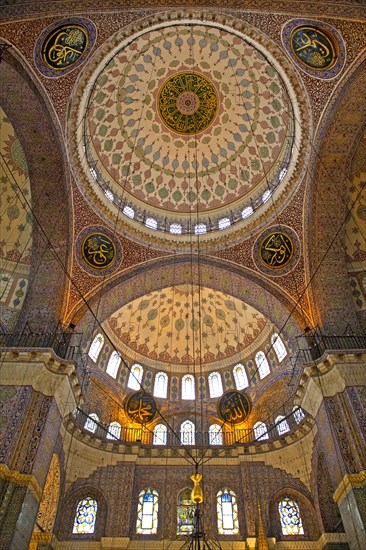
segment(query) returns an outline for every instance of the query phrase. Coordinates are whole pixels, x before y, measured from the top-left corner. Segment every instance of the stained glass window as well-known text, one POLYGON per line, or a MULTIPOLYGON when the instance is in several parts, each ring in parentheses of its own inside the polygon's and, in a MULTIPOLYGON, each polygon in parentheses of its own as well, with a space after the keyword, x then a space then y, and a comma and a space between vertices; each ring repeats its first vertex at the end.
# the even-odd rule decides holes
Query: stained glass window
POLYGON ((142 379, 143 373, 143 368, 142 366, 138 364, 134 364, 131 368, 131 369, 128 382, 128 386, 130 389, 139 390, 142 379))
POLYGON ((84 426, 85 429, 93 433, 95 433, 95 432, 97 428, 97 422, 99 422, 99 418, 97 414, 95 413, 91 413, 86 420, 84 426))
POLYGON ((118 352, 114 351, 111 355, 107 366, 106 371, 111 377, 116 378, 119 366, 121 362, 121 358, 118 352))
POLYGON ((240 390, 245 388, 249 386, 247 375, 243 364, 238 364, 234 367, 233 372, 234 378, 237 390, 240 390))
POLYGON ((278 334, 274 333, 271 338, 271 343, 276 354, 279 362, 280 362, 286 357, 287 353, 286 347, 285 346, 281 338, 278 334))
POLYGON ((163 372, 160 372, 156 374, 154 384, 154 395, 157 397, 166 398, 167 396, 168 378, 167 374, 163 372))
POLYGON ((256 440, 264 440, 269 438, 267 428, 265 424, 261 422, 257 422, 254 426, 254 436, 256 440))
POLYGON ((181 441, 182 445, 194 445, 195 443, 195 427, 194 425, 191 421, 187 420, 181 424, 180 434, 181 438, 181 441))
POLYGON ((225 489, 218 492, 217 495, 217 512, 218 530, 219 534, 231 535, 239 533, 238 512, 235 492, 225 489))
POLYGON ((217 372, 213 372, 209 374, 208 380, 210 396, 211 398, 220 396, 223 394, 223 390, 221 377, 219 373, 217 372))
POLYGON ((262 379, 267 376, 270 372, 270 368, 266 357, 264 353, 265 352, 260 351, 256 354, 255 359, 255 361, 257 366, 260 378, 262 379))
POLYGON ((94 533, 95 527, 96 518, 97 510, 97 501, 89 497, 87 497, 82 500, 78 502, 74 521, 73 530, 72 529, 73 534, 90 534, 94 533))
POLYGON ((303 411, 300 407, 295 406, 293 409, 293 415, 295 419, 296 423, 300 424, 299 423, 305 418, 305 415, 303 411))
POLYGON ((137 515, 137 519, 136 532, 139 534, 156 534, 158 525, 158 492, 149 488, 148 489, 141 491, 139 495, 137 515))
POLYGON ((94 339, 89 349, 88 356, 95 362, 96 362, 99 356, 99 355, 104 343, 104 338, 102 334, 97 334, 94 339))
POLYGON ((182 399, 195 399, 195 388, 194 377, 191 375, 184 375, 182 379, 182 399))
POLYGON ((111 423, 108 428, 108 432, 106 437, 109 439, 113 439, 115 440, 120 438, 121 429, 121 425, 116 421, 115 421, 111 423))
POLYGON ((218 424, 214 424, 209 427, 209 444, 212 445, 222 445, 223 443, 223 434, 221 428, 218 424))
POLYGON ((280 517, 282 532, 283 535, 301 535, 305 533, 303 528, 302 521, 298 504, 294 501, 288 497, 286 497, 278 503, 278 508, 280 517))
POLYGON ((187 488, 182 491, 178 496, 177 515, 177 535, 185 535, 193 532, 194 525, 194 521, 195 505, 191 499, 191 490, 187 488))
POLYGON ((155 426, 153 434, 153 444, 156 445, 166 445, 167 441, 167 427, 163 424, 159 424, 155 426))
POLYGON ((282 435, 290 431, 290 429, 287 420, 282 416, 278 416, 275 421, 276 424, 276 428, 279 435, 282 435))

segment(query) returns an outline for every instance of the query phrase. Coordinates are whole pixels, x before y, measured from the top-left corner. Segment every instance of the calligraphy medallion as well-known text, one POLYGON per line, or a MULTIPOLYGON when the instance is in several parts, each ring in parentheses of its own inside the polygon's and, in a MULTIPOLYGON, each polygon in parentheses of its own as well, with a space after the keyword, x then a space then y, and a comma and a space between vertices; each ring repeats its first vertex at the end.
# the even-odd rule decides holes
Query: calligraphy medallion
POLYGON ((88 19, 75 17, 57 21, 42 31, 36 43, 34 52, 35 58, 35 63, 38 69, 44 76, 51 77, 58 77, 65 74, 79 66, 86 58, 94 45, 96 38, 96 28, 92 22, 88 19))
POLYGON ((290 236, 283 232, 274 231, 265 237, 260 246, 260 260, 268 267, 275 269, 280 269, 288 265, 293 256, 294 250, 294 244, 290 236))
POLYGON ((239 424, 245 421, 249 414, 251 409, 251 405, 249 400, 246 395, 234 390, 231 390, 224 393, 221 397, 218 402, 218 412, 221 418, 226 422, 233 424, 239 424))
POLYGON ((296 64, 305 72, 313 77, 323 79, 330 79, 335 77, 342 69, 344 65, 346 56, 345 46, 342 38, 338 31, 332 26, 324 22, 320 25, 318 21, 307 20, 303 19, 294 19, 286 23, 282 30, 282 42, 287 52, 296 64))
POLYGON ((58 28, 51 32, 45 41, 43 46, 42 53, 44 62, 50 67, 55 70, 62 70, 75 64, 84 53, 88 44, 88 36, 86 31, 81 25, 65 25, 58 28))
POLYGON ((295 28, 290 39, 291 48, 296 58, 303 64, 311 69, 324 70, 328 69, 334 65, 336 61, 337 55, 333 40, 329 34, 315 27, 309 26, 295 28))
POLYGON ((112 240, 106 235, 102 233, 93 233, 87 236, 86 236, 82 244, 82 254, 87 264, 91 267, 97 269, 105 269, 113 263, 115 259, 115 246, 112 240))
POLYGON ((299 251, 300 245, 296 234, 291 228, 282 226, 272 226, 260 235, 254 246, 253 253, 254 260, 258 268, 265 273, 272 275, 279 271, 278 275, 283 275, 290 271, 294 266, 299 258, 299 251))
POLYGON ((166 80, 160 90, 157 101, 159 113, 164 124, 170 129, 180 134, 189 135, 200 133, 209 127, 215 119, 218 109, 219 102, 216 88, 208 78, 201 74, 187 71, 176 74, 166 80))
POLYGON ((154 418, 156 414, 157 410, 157 405, 155 400, 152 395, 142 390, 140 390, 135 392, 129 397, 125 406, 125 411, 129 418, 133 421, 141 424, 145 424, 151 422, 154 418))
POLYGON ((119 242, 112 233, 107 228, 98 226, 91 226, 84 229, 78 236, 76 240, 76 254, 80 264, 87 271, 94 275, 105 275, 114 271, 119 265, 122 258, 122 251, 119 242))

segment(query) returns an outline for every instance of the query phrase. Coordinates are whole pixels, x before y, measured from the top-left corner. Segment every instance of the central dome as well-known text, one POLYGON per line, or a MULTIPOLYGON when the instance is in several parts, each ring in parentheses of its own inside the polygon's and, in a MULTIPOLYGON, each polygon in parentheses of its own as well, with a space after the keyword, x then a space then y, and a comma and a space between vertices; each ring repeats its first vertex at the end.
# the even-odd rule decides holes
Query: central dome
POLYGON ((85 73, 79 84, 83 95, 77 95, 79 125, 76 129, 78 141, 79 185, 90 195, 96 208, 115 213, 118 225, 140 238, 154 230, 157 238, 183 242, 189 234, 200 234, 218 232, 240 222, 248 224, 247 218, 265 203, 277 187, 283 188, 283 181, 291 175, 300 147, 300 134, 294 112, 298 112, 292 85, 270 53, 258 43, 227 27, 202 21, 198 23, 167 23, 156 28, 142 30, 127 42, 115 37, 98 56, 99 64, 85 73))

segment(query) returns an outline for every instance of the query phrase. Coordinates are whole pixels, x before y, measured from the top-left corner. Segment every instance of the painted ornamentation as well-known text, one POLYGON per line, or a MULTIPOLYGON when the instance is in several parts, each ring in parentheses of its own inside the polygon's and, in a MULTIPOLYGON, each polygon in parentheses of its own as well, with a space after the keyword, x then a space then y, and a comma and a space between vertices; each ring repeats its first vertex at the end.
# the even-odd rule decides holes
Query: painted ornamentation
POLYGON ((344 43, 342 38, 338 31, 332 26, 324 22, 301 19, 293 19, 285 24, 282 30, 282 42, 288 54, 296 65, 309 75, 316 78, 323 79, 331 79, 337 76, 343 68, 346 57, 346 52, 344 43))
POLYGON ((98 226, 89 226, 80 232, 76 240, 76 255, 79 263, 83 269, 93 275, 102 276, 112 273, 120 264, 122 259, 122 249, 118 240, 106 227, 98 226))
POLYGON ((94 45, 96 38, 96 29, 94 25, 90 20, 83 18, 66 18, 68 19, 56 22, 45 29, 41 34, 36 42, 34 55, 37 68, 44 76, 51 77, 58 77, 63 75, 74 69, 84 62, 94 45))
POLYGON ((215 87, 210 80, 201 74, 187 71, 173 75, 163 84, 158 97, 158 107, 159 113, 164 123, 167 127, 175 132, 186 135, 194 135, 208 128, 216 117, 218 106, 218 96, 215 87))
POLYGON ((258 269, 262 272, 268 275, 279 276, 285 275, 293 269, 297 263, 300 257, 300 243, 296 233, 289 226, 272 226, 268 228, 257 238, 253 248, 253 259, 258 269))

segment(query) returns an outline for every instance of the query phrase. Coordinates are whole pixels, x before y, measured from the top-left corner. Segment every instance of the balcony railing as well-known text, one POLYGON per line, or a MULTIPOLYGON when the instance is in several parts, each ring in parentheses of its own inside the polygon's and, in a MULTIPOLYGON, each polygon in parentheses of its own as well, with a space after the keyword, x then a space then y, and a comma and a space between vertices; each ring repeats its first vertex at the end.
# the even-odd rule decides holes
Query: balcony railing
POLYGON ((321 334, 319 330, 315 330, 310 332, 301 339, 306 344, 301 346, 303 355, 305 362, 311 362, 323 356, 326 352, 341 351, 341 350, 366 351, 366 336, 349 335, 333 336, 325 335, 321 334))
POLYGON ((44 348, 53 349, 57 356, 66 360, 75 360, 80 346, 69 345, 71 334, 56 331, 56 332, 37 333, 33 332, 25 333, 0 334, 0 348, 44 348))

